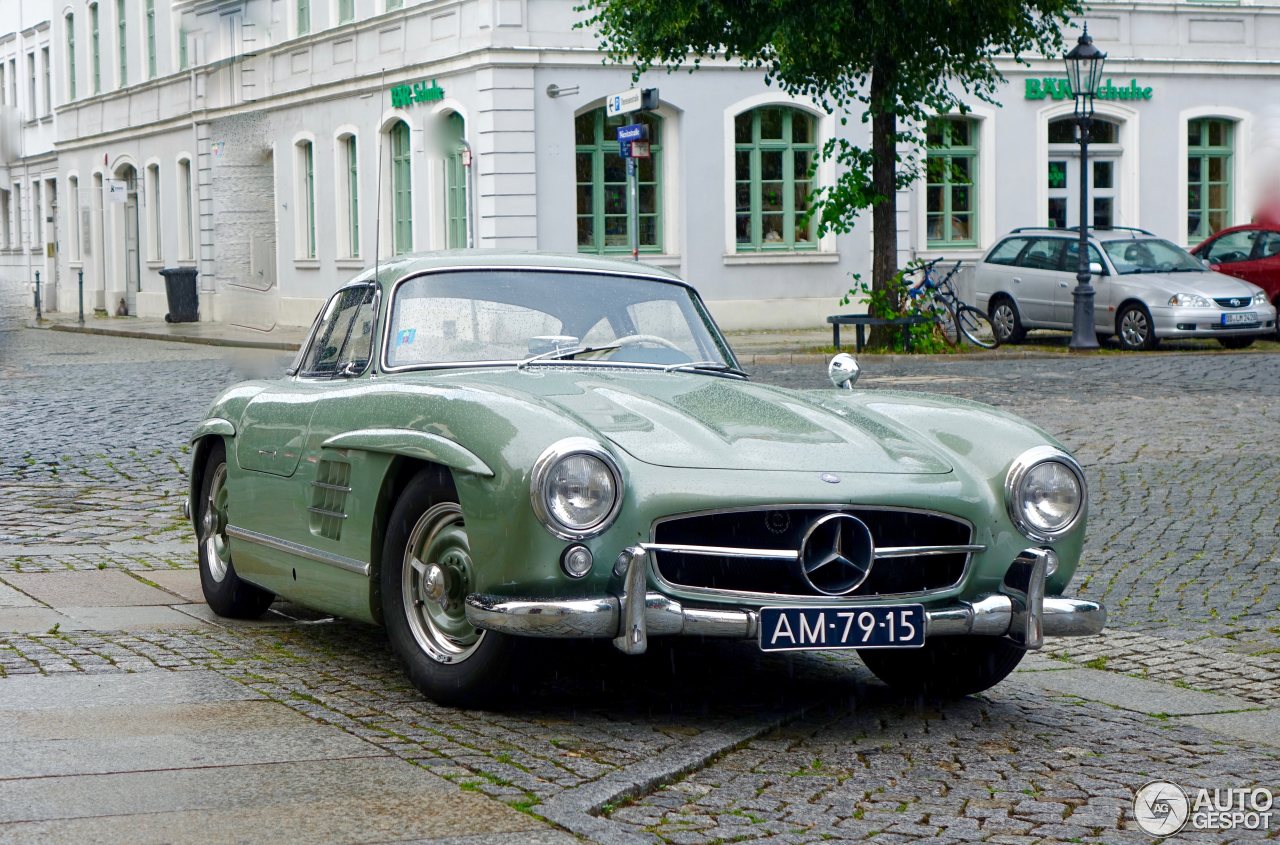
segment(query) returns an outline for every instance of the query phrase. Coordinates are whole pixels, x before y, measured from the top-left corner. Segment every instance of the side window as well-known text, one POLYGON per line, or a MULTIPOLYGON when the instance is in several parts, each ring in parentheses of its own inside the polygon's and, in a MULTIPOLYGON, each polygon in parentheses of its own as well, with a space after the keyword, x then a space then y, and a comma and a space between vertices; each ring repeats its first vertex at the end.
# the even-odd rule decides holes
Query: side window
MULTIPOLYGON (((1068 272, 1076 272, 1078 267, 1077 258, 1079 251, 1077 241, 1068 241, 1063 250, 1062 263, 1062 269, 1068 272)), ((1103 268, 1103 275, 1108 275, 1105 262, 1098 248, 1094 244, 1089 244, 1089 262, 1100 264, 1103 268)))
POLYGON ((1015 265, 1018 256, 1029 241, 1025 238, 1008 238, 995 247, 985 260, 987 263, 1001 265, 1015 265))
POLYGON ((1227 264, 1248 260, 1252 253, 1255 240, 1260 233, 1256 230, 1245 230, 1226 234, 1216 240, 1206 249, 1202 255, 1214 263, 1227 264))
POLYGON ((1268 258, 1280 255, 1280 232, 1260 232, 1261 242, 1256 258, 1268 258))
POLYGON ((1060 266, 1060 257, 1065 240, 1060 238, 1040 238, 1035 240, 1018 261, 1018 265, 1027 269, 1057 270, 1060 266))
POLYGON ((305 377, 321 377, 338 375, 346 364, 351 364, 359 372, 366 367, 371 354, 373 325, 375 315, 373 307, 375 288, 370 285, 343 289, 331 299, 322 313, 310 344, 302 359, 299 375, 305 377))

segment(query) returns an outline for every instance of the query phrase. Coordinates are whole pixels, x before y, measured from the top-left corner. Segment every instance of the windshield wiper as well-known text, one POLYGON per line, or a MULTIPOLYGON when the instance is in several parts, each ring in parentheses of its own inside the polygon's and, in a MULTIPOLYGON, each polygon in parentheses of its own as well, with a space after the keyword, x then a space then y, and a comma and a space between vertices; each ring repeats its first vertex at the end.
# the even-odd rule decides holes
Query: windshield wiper
POLYGON ((620 348, 620 344, 610 344, 598 346, 581 346, 565 348, 556 348, 530 357, 518 362, 515 369, 520 370, 532 363, 543 361, 547 362, 572 358, 581 354, 609 351, 615 349, 620 348))
POLYGON ((738 376, 742 378, 748 378, 748 374, 739 369, 717 361, 703 360, 705 361, 694 361, 674 364, 663 367, 663 372, 672 372, 682 370, 704 370, 738 376))

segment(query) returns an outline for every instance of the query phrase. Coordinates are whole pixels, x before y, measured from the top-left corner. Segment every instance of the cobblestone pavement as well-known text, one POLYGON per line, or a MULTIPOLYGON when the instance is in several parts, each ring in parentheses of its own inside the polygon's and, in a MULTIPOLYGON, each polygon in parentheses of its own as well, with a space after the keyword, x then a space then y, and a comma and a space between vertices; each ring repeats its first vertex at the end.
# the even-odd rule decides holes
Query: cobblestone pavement
MULTIPOLYGON (((1103 639, 1060 642, 1023 663, 1027 669, 981 697, 943 706, 893 697, 850 655, 763 656, 747 643, 659 644, 641 658, 625 658, 604 644, 532 644, 519 705, 504 713, 462 713, 426 703, 405 681, 378 630, 285 607, 268 622, 150 631, 58 631, 0 635, 0 675, 213 670, 322 723, 334 725, 461 784, 599 842, 1052 842, 1143 843, 1129 812, 1135 788, 1156 777, 1191 786, 1280 786, 1280 749, 1211 730, 1155 700, 1135 705, 1101 696, 1056 692, 1035 680, 1063 668, 1121 681, 1133 675, 1163 682, 1172 693, 1214 692, 1239 719, 1270 719, 1280 683, 1280 562, 1273 446, 1280 431, 1280 361, 1273 355, 1175 355, 1010 360, 865 360, 864 386, 927 389, 991 402, 1023 414, 1061 437, 1084 462, 1094 497, 1087 560, 1075 586, 1112 609, 1112 631, 1103 639)), ((0 593, 16 573, 118 568, 147 583, 149 570, 192 570, 195 550, 177 512, 185 487, 185 436, 220 387, 269 359, 200 347, 34 331, 14 331, 0 370, 0 593)), ((758 367, 759 379, 794 386, 824 386, 823 367, 758 367)), ((1256 833, 1180 834, 1178 842, 1259 841, 1256 833)))

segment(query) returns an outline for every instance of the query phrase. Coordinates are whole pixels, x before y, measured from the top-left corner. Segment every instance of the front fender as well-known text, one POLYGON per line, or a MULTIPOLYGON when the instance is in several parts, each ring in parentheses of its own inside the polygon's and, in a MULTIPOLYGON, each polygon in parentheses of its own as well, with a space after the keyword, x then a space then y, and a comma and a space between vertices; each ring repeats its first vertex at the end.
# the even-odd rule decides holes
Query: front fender
POLYGON ((455 470, 483 477, 494 477, 494 472, 489 466, 471 451, 451 440, 440 435, 415 430, 394 428, 377 428, 357 430, 336 435, 323 441, 322 447, 333 449, 350 449, 397 455, 435 463, 455 470))
POLYGON ((189 439, 189 443, 193 444, 205 437, 211 435, 217 435, 225 437, 233 437, 235 433, 235 426, 231 421, 217 417, 209 417, 202 421, 197 427, 189 439))

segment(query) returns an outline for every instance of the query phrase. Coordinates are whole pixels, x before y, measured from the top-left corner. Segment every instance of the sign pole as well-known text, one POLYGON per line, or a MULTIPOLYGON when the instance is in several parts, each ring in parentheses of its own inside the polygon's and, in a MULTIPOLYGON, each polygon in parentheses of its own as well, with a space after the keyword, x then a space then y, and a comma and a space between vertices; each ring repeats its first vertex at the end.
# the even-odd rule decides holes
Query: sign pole
POLYGON ((85 323, 84 318, 84 271, 82 269, 78 271, 78 286, 79 310, 78 325, 83 327, 85 323))
POLYGON ((638 260, 638 186, 637 163, 635 157, 627 156, 626 163, 628 186, 628 231, 633 260, 638 260))
POLYGON ((36 323, 42 322, 41 284, 40 271, 35 271, 35 285, 34 289, 35 301, 34 301, 36 316, 36 323))

